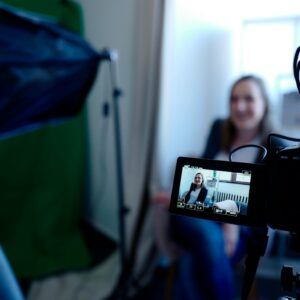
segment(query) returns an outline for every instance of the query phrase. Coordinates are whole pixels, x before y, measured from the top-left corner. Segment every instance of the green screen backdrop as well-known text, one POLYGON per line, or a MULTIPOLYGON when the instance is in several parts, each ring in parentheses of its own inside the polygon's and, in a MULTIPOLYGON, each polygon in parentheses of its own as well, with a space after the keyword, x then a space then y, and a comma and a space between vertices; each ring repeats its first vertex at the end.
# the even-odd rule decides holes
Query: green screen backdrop
MULTIPOLYGON (((13 268, 18 278, 34 278, 68 270, 84 268, 90 264, 91 258, 79 229, 79 223, 83 206, 84 192, 85 158, 86 131, 85 124, 85 115, 83 111, 79 116, 59 126, 45 126, 39 130, 16 137, 0 141, 0 241, 13 268)), ((7 0, 2 2, 21 9, 50 17, 62 25, 74 31, 82 33, 82 14, 80 6, 72 1, 42 0, 7 0)))

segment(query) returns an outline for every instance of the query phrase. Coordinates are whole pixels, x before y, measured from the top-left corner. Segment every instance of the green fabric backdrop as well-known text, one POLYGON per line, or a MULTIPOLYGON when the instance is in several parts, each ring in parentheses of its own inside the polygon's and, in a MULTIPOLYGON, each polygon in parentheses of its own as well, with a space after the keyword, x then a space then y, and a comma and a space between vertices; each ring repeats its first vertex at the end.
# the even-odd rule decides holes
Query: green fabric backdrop
MULTIPOLYGON (((46 126, 34 132, 0 142, 0 241, 18 278, 32 278, 66 270, 82 268, 90 265, 91 257, 79 229, 79 224, 84 198, 85 148, 86 140, 85 115, 83 111, 79 116, 57 127, 46 126)), ((82 13, 80 8, 76 3, 69 1, 47 0, 7 0, 2 2, 20 8, 53 17, 61 24, 77 32, 83 32, 82 23, 82 13)))

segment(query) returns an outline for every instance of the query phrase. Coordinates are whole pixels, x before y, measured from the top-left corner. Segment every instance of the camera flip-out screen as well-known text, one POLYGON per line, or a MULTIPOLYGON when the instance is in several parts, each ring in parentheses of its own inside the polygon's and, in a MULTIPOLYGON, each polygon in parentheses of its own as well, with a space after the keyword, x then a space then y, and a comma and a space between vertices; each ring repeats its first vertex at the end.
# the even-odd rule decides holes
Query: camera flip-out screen
POLYGON ((261 184, 264 172, 264 166, 255 164, 241 163, 209 160, 179 157, 177 161, 170 207, 170 212, 183 215, 214 220, 224 222, 256 226, 265 226, 263 215, 264 209, 264 205, 261 184))

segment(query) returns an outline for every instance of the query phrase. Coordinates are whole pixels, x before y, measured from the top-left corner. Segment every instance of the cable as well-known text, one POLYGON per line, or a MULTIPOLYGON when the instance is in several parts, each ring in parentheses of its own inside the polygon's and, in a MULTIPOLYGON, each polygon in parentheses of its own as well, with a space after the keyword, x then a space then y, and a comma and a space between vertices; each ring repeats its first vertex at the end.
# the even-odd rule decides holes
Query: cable
POLYGON ((298 47, 295 53, 293 63, 293 69, 294 77, 296 82, 297 88, 300 94, 300 83, 299 78, 300 66, 300 62, 298 62, 298 60, 300 52, 300 47, 298 47))
POLYGON ((249 145, 244 145, 236 148, 232 150, 229 154, 229 160, 230 162, 234 161, 232 159, 232 155, 236 152, 242 149, 247 148, 257 148, 261 150, 262 150, 262 154, 259 160, 259 162, 261 162, 265 159, 267 154, 267 150, 264 146, 253 144, 247 144, 249 145))

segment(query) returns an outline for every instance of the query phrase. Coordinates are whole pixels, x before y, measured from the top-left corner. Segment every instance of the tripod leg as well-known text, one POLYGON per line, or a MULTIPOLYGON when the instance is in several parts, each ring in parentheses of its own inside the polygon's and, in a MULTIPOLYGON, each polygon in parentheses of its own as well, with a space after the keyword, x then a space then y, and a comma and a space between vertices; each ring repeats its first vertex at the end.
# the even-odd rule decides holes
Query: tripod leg
POLYGON ((248 300, 252 287, 256 272, 259 263, 260 257, 264 255, 267 246, 268 240, 268 228, 266 228, 254 230, 253 232, 253 236, 251 239, 248 249, 248 255, 246 259, 245 266, 246 266, 243 284, 242 289, 242 295, 241 300, 248 300))

